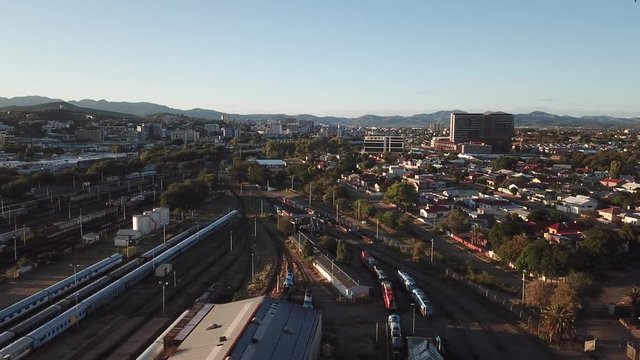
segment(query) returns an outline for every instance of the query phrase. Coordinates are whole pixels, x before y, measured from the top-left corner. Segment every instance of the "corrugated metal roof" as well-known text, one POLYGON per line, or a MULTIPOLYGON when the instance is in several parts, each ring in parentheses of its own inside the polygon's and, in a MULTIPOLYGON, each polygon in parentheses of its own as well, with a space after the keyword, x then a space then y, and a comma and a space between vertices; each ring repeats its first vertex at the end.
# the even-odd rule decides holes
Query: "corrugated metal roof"
POLYGON ((211 360, 224 359, 235 343, 242 335, 246 325, 252 318, 262 303, 264 297, 258 297, 226 304, 215 305, 202 319, 193 329, 180 345, 177 350, 171 357, 171 359, 181 359, 188 360, 203 359, 211 360))
POLYGON ((318 310, 307 309, 300 306, 283 301, 266 298, 263 304, 254 317, 260 320, 255 323, 250 323, 234 348, 231 354, 232 359, 242 359, 246 360, 253 359, 265 360, 274 359, 308 359, 313 351, 311 345, 316 334, 321 328, 321 314, 318 310))

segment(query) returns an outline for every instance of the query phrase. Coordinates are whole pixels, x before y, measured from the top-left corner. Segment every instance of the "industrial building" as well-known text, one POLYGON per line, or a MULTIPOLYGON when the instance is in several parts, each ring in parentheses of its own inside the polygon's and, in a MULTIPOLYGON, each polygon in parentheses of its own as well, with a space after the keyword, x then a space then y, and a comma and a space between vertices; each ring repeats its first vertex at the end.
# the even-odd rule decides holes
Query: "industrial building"
POLYGON ((173 329, 168 329, 163 339, 164 349, 164 358, 176 360, 208 360, 237 359, 274 360, 279 359, 308 360, 317 359, 319 355, 322 335, 322 312, 284 301, 262 296, 224 304, 205 304, 192 314, 185 316, 182 321, 174 323, 173 329))
POLYGON ((477 113, 452 113, 450 116, 450 141, 455 144, 474 142, 481 142, 492 146, 494 152, 510 152, 512 144, 512 138, 514 134, 514 115, 501 112, 487 112, 483 114, 477 113))
POLYGON ((404 152, 405 148, 405 140, 404 136, 400 135, 365 135, 364 140, 364 152, 377 154, 384 153, 400 153, 404 152))

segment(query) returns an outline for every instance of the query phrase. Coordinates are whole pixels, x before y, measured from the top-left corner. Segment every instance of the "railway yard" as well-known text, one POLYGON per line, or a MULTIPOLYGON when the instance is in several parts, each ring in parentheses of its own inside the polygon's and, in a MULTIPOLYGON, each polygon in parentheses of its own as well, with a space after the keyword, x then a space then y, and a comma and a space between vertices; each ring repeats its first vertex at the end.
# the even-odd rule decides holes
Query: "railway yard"
MULTIPOLYGON (((276 228, 276 206, 286 208, 290 213, 301 215, 301 224, 305 221, 304 210, 282 203, 272 194, 255 191, 250 195, 234 185, 197 212, 197 217, 174 222, 167 228, 169 245, 155 253, 164 240, 162 233, 146 238, 138 247, 136 261, 149 268, 138 276, 114 275, 112 284, 96 290, 108 295, 108 301, 90 305, 96 295, 79 299, 81 312, 73 315, 73 305, 55 320, 68 313, 70 317, 55 328, 49 342, 28 349, 29 359, 135 359, 170 324, 187 309, 209 288, 216 288, 211 301, 221 303, 262 295, 284 299, 307 306, 311 306, 322 311, 323 327, 323 344, 330 344, 333 350, 330 359, 393 359, 394 343, 386 331, 389 315, 398 314, 393 324, 399 327, 402 335, 443 339, 443 351, 448 359, 554 359, 554 354, 543 344, 520 329, 508 314, 492 306, 461 284, 444 278, 424 264, 410 263, 403 254, 379 244, 365 244, 357 236, 342 233, 325 221, 324 233, 349 243, 351 262, 343 269, 360 284, 372 287, 370 298, 349 304, 293 245, 284 240, 286 235, 276 228), (434 313, 421 311, 418 300, 397 276, 399 269, 413 277, 413 286, 423 290, 434 313), (162 279, 152 275, 156 259, 160 262, 171 262, 172 272, 162 279), (364 251, 377 261, 374 270, 359 258, 364 251), (379 270, 386 274, 386 292, 380 289, 379 270), (178 249, 186 242, 193 242, 183 251, 178 249)), ((82 248, 48 238, 56 254, 19 279, 9 280, 0 286, 0 306, 4 307, 74 274, 70 263, 84 268, 116 252, 112 242, 104 240, 82 248), (64 256, 64 246, 75 249, 64 256)), ((15 259, 12 251, 5 251, 1 258, 8 263, 15 259)), ((98 210, 106 205, 98 196, 93 206, 98 210)), ((99 220, 93 226, 109 231, 99 220)), ((40 218, 27 225, 35 229, 40 218)), ((0 329, 7 332, 14 323, 0 329)), ((306 232, 306 236, 314 239, 314 234, 306 232)), ((82 204, 83 210, 93 205, 82 204)))

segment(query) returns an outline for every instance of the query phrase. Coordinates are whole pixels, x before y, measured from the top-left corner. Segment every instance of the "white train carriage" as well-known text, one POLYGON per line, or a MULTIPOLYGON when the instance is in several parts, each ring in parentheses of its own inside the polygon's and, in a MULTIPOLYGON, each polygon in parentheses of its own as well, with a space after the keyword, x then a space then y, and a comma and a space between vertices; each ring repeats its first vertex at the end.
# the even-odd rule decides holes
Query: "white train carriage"
POLYGON ((81 285, 91 278, 103 273, 116 266, 123 260, 123 255, 119 254, 115 254, 98 262, 79 272, 74 277, 73 275, 38 292, 26 298, 15 303, 0 311, 0 326, 3 326, 26 314, 59 297, 74 287, 74 284, 81 285))
POLYGON ((148 261, 129 273, 80 302, 77 306, 73 306, 54 318, 0 351, 0 359, 18 359, 27 355, 34 349, 39 347, 50 341, 55 337, 115 297, 123 292, 128 288, 152 273, 155 265, 159 265, 187 249, 197 242, 201 237, 224 225, 237 216, 238 211, 234 210, 203 229, 187 238, 175 246, 162 253, 152 261, 148 261))
POLYGON ((33 339, 28 337, 24 337, 15 342, 1 350, 0 351, 0 358, 8 360, 16 360, 21 359, 29 355, 33 348, 33 339))

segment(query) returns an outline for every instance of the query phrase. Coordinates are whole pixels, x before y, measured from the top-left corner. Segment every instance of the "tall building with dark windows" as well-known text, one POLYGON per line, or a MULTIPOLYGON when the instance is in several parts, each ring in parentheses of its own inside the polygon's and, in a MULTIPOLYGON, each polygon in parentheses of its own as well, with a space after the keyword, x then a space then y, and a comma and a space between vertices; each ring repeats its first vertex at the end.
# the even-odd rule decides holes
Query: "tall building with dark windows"
POLYGON ((514 115, 501 112, 487 112, 483 114, 477 113, 452 113, 450 116, 450 141, 456 144, 471 142, 480 142, 492 145, 494 152, 510 152, 512 144, 512 139, 514 132, 514 115))
POLYGON ((404 136, 400 135, 365 135, 364 142, 364 152, 367 153, 403 153, 405 146, 405 140, 404 136))

